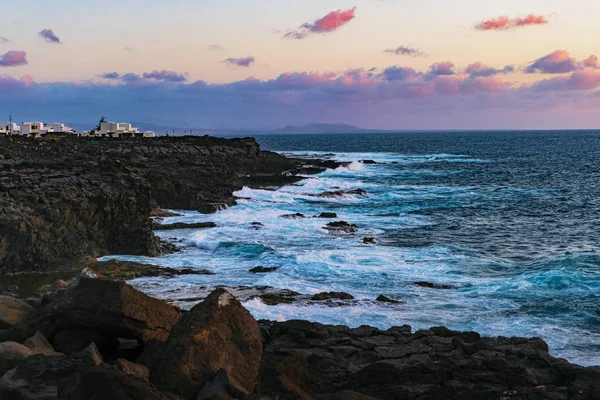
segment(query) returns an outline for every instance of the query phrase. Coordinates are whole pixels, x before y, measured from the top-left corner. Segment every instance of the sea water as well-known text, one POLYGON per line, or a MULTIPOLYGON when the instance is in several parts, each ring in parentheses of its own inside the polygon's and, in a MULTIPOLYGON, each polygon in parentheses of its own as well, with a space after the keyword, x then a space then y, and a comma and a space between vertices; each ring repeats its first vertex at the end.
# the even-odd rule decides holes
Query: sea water
POLYGON ((196 303, 190 300, 201 287, 221 285, 234 286, 270 286, 310 294, 326 291, 344 291, 358 299, 349 308, 305 303, 268 306, 256 298, 243 303, 256 318, 273 320, 304 319, 331 324, 355 326, 366 324, 382 328, 409 323, 416 329, 442 325, 459 330, 474 330, 485 335, 541 337, 549 343, 552 354, 583 365, 600 365, 600 155, 600 134, 593 132, 424 132, 420 133, 381 133, 342 135, 282 135, 257 137, 263 148, 298 157, 334 159, 348 164, 282 188, 253 189, 245 188, 236 193, 239 205, 209 216, 183 210, 183 216, 165 219, 165 223, 215 221, 219 228, 158 232, 159 236, 176 242, 184 251, 158 258, 120 256, 116 258, 173 267, 187 267, 212 270, 216 275, 181 276, 174 278, 140 278, 131 283, 149 294, 174 301, 188 308, 196 303), (324 212, 336 212, 339 219, 359 226, 359 231, 352 235, 335 235, 322 228, 330 221, 311 217, 324 212), (351 194, 333 198, 316 197, 326 191, 360 189, 367 191, 367 196, 351 194), (419 280, 456 288, 450 290, 432 289, 415 285, 419 280), (253 274, 247 270, 258 266, 279 267, 275 273, 253 274), (374 301, 381 294, 403 301, 395 306, 374 301), (283 219, 281 215, 302 212, 307 219, 283 219), (363 237, 376 237, 377 245, 364 245, 363 237), (251 222, 263 223, 263 229, 253 229, 251 222), (365 164, 360 160, 373 160, 379 164, 365 164))

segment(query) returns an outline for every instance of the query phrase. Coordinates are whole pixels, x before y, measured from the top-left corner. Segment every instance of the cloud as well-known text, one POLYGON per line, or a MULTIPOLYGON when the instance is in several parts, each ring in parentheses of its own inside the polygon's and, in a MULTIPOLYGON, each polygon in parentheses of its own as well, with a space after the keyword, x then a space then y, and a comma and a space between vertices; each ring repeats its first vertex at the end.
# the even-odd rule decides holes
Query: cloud
POLYGON ((167 125, 175 121, 200 127, 213 126, 225 121, 232 127, 251 127, 280 126, 318 120, 334 122, 339 121, 384 128, 428 129, 465 127, 466 121, 480 121, 477 127, 498 128, 503 127, 522 128, 542 123, 552 127, 559 115, 566 121, 575 121, 581 126, 584 121, 600 123, 600 117, 596 111, 600 105, 600 69, 586 68, 531 84, 520 84, 504 80, 500 73, 489 76, 488 70, 502 71, 475 62, 463 68, 446 61, 423 71, 401 66, 392 66, 382 69, 352 69, 336 72, 293 71, 268 79, 249 78, 229 83, 213 84, 203 81, 173 81, 155 79, 164 76, 161 71, 142 74, 109 72, 102 75, 106 80, 75 82, 50 82, 34 83, 30 76, 19 79, 0 75, 0 109, 10 109, 24 118, 55 119, 78 121, 94 121, 99 113, 114 115, 115 119, 140 120, 167 125), (581 120, 583 110, 593 110, 581 120), (533 114, 547 111, 547 115, 533 114), (46 101, 51 95, 53 102, 46 101))
POLYGON ((184 74, 172 71, 163 70, 161 71, 155 70, 151 72, 143 74, 143 78, 168 82, 186 82, 187 78, 186 74, 184 74))
POLYGON ((0 35, 0 43, 9 43, 12 42, 8 39, 4 37, 1 37, 0 35))
POLYGON ((166 70, 159 71, 158 69, 151 72, 146 72, 141 75, 130 73, 120 74, 117 72, 110 72, 99 75, 102 78, 110 80, 119 80, 126 83, 147 82, 164 82, 179 83, 187 81, 187 74, 180 73, 166 70))
POLYGON ((228 58, 223 61, 225 63, 229 64, 233 66, 244 67, 249 67, 253 64, 255 63, 255 59, 252 55, 248 57, 238 58, 228 58))
POLYGON ((327 33, 335 31, 355 18, 356 7, 346 10, 338 10, 330 12, 325 16, 311 23, 304 23, 296 30, 289 31, 282 37, 290 39, 303 39, 311 34, 318 33, 327 33))
POLYGON ((454 67, 455 67, 453 63, 449 61, 445 61, 447 62, 436 63, 431 65, 428 74, 431 76, 448 76, 453 75, 457 72, 454 71, 454 67))
POLYGON ((512 66, 506 66, 502 69, 498 69, 490 67, 485 66, 480 62, 476 62, 471 64, 465 69, 465 73, 469 74, 472 77, 491 77, 496 75, 512 73, 516 69, 512 66))
POLYGON ((58 44, 62 44, 61 40, 57 37, 51 29, 43 29, 39 34, 39 36, 49 42, 58 44))
POLYGON ((585 68, 600 69, 600 65, 598 59, 598 57, 594 55, 591 55, 583 61, 582 62, 582 66, 585 68))
POLYGON ((0 57, 0 67, 10 67, 26 65, 28 64, 26 57, 26 52, 22 51, 9 51, 0 57))
POLYGON ((499 31, 512 29, 522 27, 538 25, 544 25, 549 23, 549 20, 543 16, 530 14, 525 17, 510 18, 506 16, 502 16, 498 18, 486 20, 479 23, 475 26, 475 29, 485 31, 495 30, 499 31))
POLYGON ((212 44, 208 46, 208 49, 216 51, 222 51, 226 49, 222 46, 217 44, 212 44))
POLYGON ((389 48, 385 50, 384 49, 384 53, 389 53, 397 55, 401 55, 415 57, 425 57, 429 55, 425 53, 418 49, 404 46, 400 46, 396 48, 389 48))
POLYGON ((581 68, 580 64, 573 58, 569 54, 566 50, 558 50, 536 60, 524 70, 527 73, 559 74, 573 72, 581 68))

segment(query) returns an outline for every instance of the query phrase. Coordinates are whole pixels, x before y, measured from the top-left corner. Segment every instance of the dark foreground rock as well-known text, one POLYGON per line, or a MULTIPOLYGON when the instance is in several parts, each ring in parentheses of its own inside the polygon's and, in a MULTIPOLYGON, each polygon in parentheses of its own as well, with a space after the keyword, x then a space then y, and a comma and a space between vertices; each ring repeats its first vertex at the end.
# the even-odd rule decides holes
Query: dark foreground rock
MULTIPOLYGON (((173 249, 162 245, 152 231, 151 215, 170 215, 157 210, 158 206, 170 209, 186 209, 209 213, 235 204, 233 192, 245 186, 256 187, 290 184, 302 179, 298 174, 304 171, 307 160, 289 159, 275 153, 262 151, 255 139, 226 139, 207 137, 163 137, 150 140, 134 139, 111 140, 71 138, 33 140, 26 138, 0 136, 0 147, 3 156, 0 160, 0 273, 27 271, 58 271, 66 264, 108 254, 130 254, 154 256, 173 249)), ((323 171, 325 165, 314 159, 314 173, 323 171)))
POLYGON ((24 301, 8 296, 0 296, 0 329, 6 329, 26 322, 33 317, 35 312, 34 308, 24 301))
POLYGON ((215 377, 219 370, 225 370, 228 376, 249 394, 248 399, 258 399, 259 379, 258 373, 262 350, 262 336, 257 323, 247 310, 227 291, 219 289, 185 315, 174 327, 170 337, 158 351, 151 365, 150 381, 158 387, 189 399, 193 399, 203 387, 215 377))
POLYGON ((216 223, 212 222, 188 223, 177 223, 165 224, 154 222, 153 227, 154 230, 168 230, 191 229, 200 229, 213 228, 217 227, 216 223))

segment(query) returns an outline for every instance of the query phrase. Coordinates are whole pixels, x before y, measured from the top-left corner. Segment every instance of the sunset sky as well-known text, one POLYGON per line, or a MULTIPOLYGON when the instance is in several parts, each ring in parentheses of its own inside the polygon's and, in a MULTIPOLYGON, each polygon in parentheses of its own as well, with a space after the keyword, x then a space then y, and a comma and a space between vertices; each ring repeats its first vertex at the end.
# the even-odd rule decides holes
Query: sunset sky
POLYGON ((263 128, 312 122, 343 122, 376 129, 551 129, 600 127, 600 65, 596 56, 600 54, 600 3, 596 0, 506 0, 502 2, 426 0, 244 0, 106 0, 100 1, 60 0, 3 1, 0 52, 0 121, 12 114, 15 120, 46 120, 84 123, 97 120, 102 113, 112 120, 138 121, 194 127, 263 128))

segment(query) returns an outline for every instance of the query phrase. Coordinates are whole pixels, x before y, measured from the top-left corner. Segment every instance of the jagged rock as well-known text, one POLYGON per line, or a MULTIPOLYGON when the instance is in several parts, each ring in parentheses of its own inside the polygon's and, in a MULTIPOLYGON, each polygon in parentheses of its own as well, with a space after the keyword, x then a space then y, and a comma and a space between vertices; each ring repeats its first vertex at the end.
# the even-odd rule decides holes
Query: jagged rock
POLYGON ((171 400, 175 400, 177 397, 170 394, 160 392, 146 382, 130 376, 109 364, 101 364, 89 370, 80 377, 79 381, 72 394, 71 400, 171 400))
POLYGON ((402 302, 398 300, 388 297, 384 295, 379 295, 376 300, 380 302, 382 302, 394 304, 402 304, 402 302))
POLYGON ((371 237, 367 237, 363 238, 363 243, 366 244, 376 244, 377 242, 375 238, 371 237))
POLYGON ((151 382, 158 387, 189 399, 193 399, 206 383, 210 381, 220 369, 224 369, 230 378, 234 379, 251 395, 250 399, 257 399, 259 366, 262 350, 262 336, 257 323, 250 314, 233 296, 223 289, 218 289, 182 317, 180 321, 175 325, 169 338, 153 358, 150 376, 151 382))
POLYGON ((263 223, 257 222, 252 222, 251 225, 253 229, 258 230, 264 227, 265 225, 263 223))
POLYGON ((164 210, 159 207, 154 207, 150 212, 150 216, 153 217, 163 218, 172 217, 178 217, 183 215, 175 212, 164 210))
POLYGON ((23 324, 32 319, 35 314, 35 309, 24 301, 8 296, 0 296, 0 329, 8 329, 18 325, 23 324))
POLYGON ((421 287, 433 289, 448 290, 458 289, 455 286, 439 284, 435 284, 430 282, 422 281, 418 282, 415 282, 414 284, 421 287))
POLYGON ((312 296, 311 300, 316 301, 335 300, 333 299, 342 300, 353 300, 354 298, 353 296, 347 293, 341 292, 322 292, 324 293, 319 293, 312 296))
POLYGON ((123 337, 137 339, 144 343, 152 339, 166 340, 174 324, 178 321, 180 313, 177 309, 162 301, 150 297, 123 282, 81 278, 78 285, 63 292, 63 295, 48 306, 51 314, 58 326, 64 329, 90 329, 105 333, 115 338, 123 337))
POLYGON ((333 219, 338 217, 336 213, 330 212, 323 212, 316 218, 327 219, 333 219))
POLYGON ((186 223, 162 224, 154 222, 153 227, 154 230, 167 230, 190 229, 200 229, 213 228, 217 227, 217 224, 213 222, 186 223))
POLYGON ((357 232, 358 228, 358 226, 344 221, 335 221, 337 222, 332 222, 327 224, 324 228, 326 230, 333 233, 353 233, 357 232))
POLYGON ((195 400, 243 400, 251 398, 250 393, 238 382, 234 378, 230 377, 225 369, 220 369, 212 380, 205 385, 195 398, 195 400))
POLYGON ((5 373, 0 380, 0 399, 47 400, 70 398, 79 376, 91 368, 102 363, 102 359, 96 347, 92 344, 81 352, 67 356, 56 356, 34 355, 27 358, 17 367, 5 373))
POLYGON ((269 293, 258 296, 264 304, 271 306, 281 304, 292 304, 297 300, 293 297, 285 296, 281 294, 273 293, 269 293))
POLYGON ((279 268, 277 267, 267 267, 259 266, 249 270, 249 272, 254 273, 265 273, 274 272, 279 268))
POLYGON ((127 360, 123 359, 117 359, 114 365, 116 368, 125 374, 134 378, 147 382, 149 382, 149 370, 146 366, 139 364, 133 363, 127 360))
POLYGON ((94 270, 101 274, 105 279, 116 280, 130 280, 141 277, 154 277, 163 276, 167 278, 184 275, 211 275, 215 273, 204 269, 186 268, 177 269, 179 268, 162 267, 154 265, 126 261, 110 260, 111 261, 97 262, 92 265, 94 270))
POLYGON ((361 160, 361 164, 362 163, 366 165, 379 164, 379 163, 373 160, 361 160))
POLYGON ((295 213, 293 214, 289 214, 281 215, 280 218, 289 219, 301 219, 305 218, 305 215, 301 213, 295 213))
POLYGON ((29 338, 25 341, 24 345, 30 349, 31 349, 34 354, 42 354, 50 356, 55 355, 59 355, 48 341, 42 332, 37 331, 33 336, 29 338))
POLYGON ((105 277, 100 273, 89 267, 85 267, 81 272, 79 276, 80 280, 81 278, 94 279, 101 279, 105 277))
POLYGON ((6 372, 16 367, 22 363, 25 359, 33 355, 34 353, 31 349, 21 344, 13 342, 4 342, 0 344, 0 377, 6 372))

